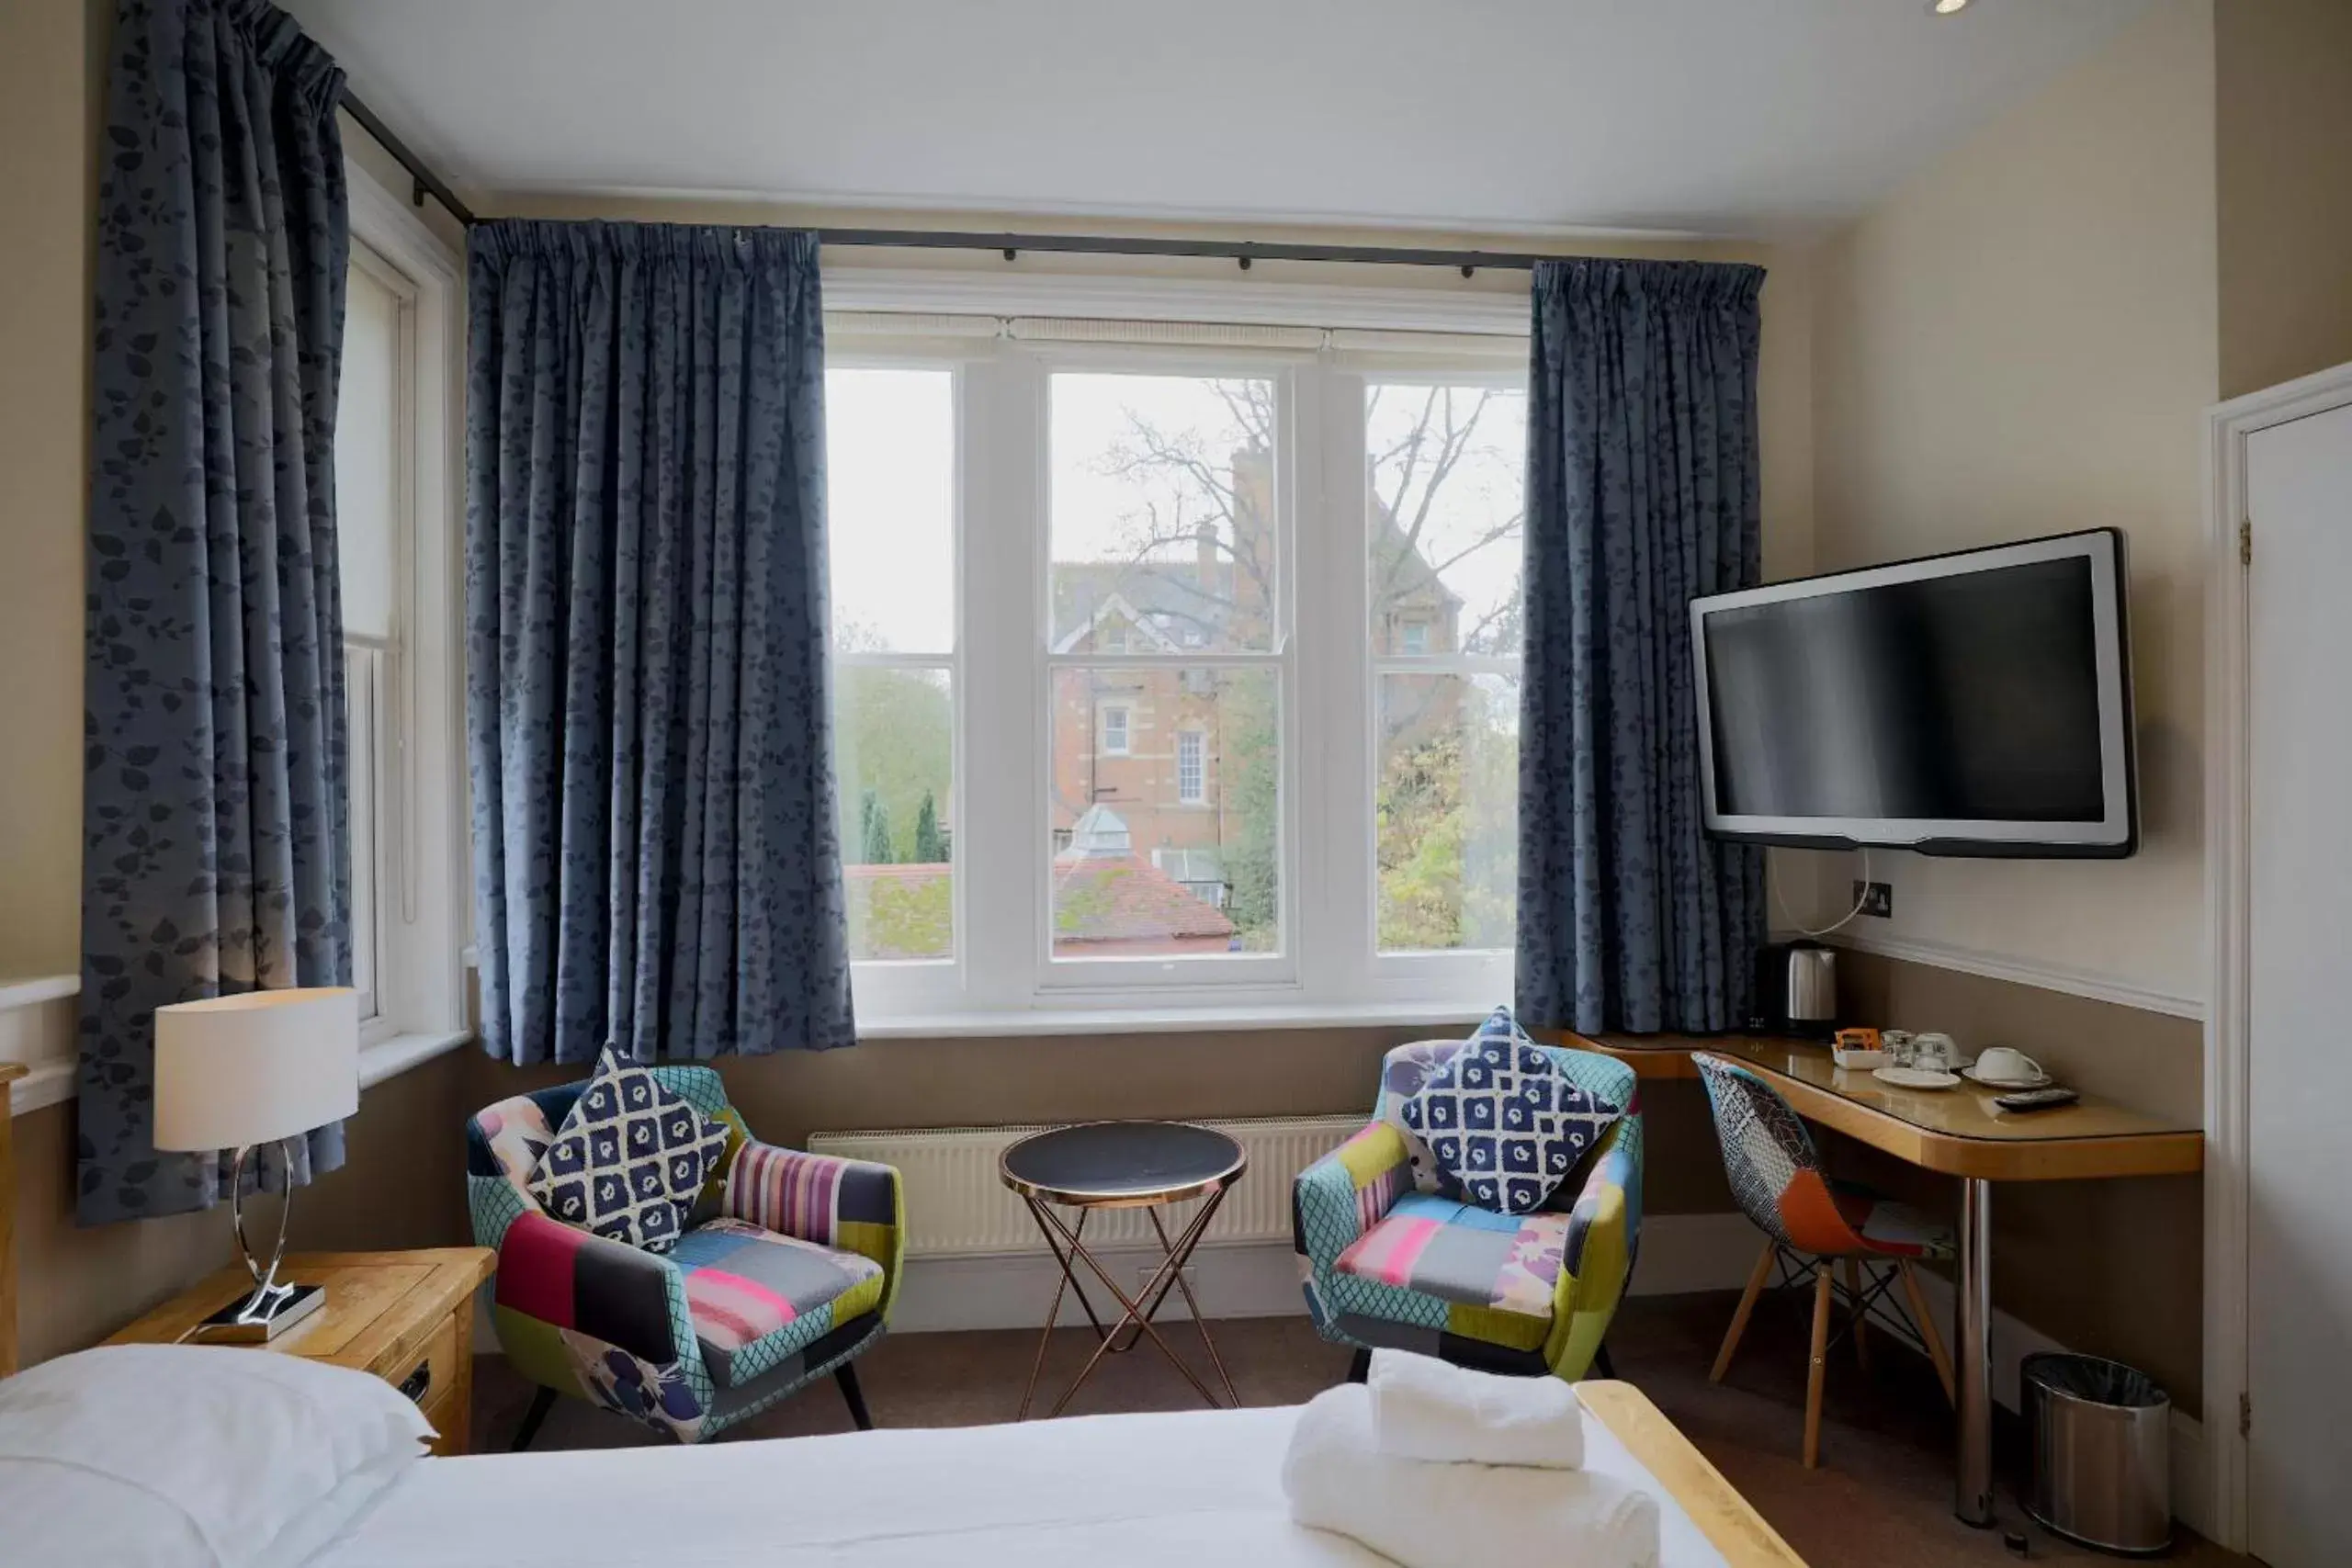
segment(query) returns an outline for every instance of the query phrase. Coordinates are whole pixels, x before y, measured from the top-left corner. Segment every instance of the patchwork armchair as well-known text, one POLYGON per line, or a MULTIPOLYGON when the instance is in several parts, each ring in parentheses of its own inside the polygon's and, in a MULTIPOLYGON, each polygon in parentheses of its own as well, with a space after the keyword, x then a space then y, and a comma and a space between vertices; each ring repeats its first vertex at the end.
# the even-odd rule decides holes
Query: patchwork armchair
POLYGON ((1629 1277, 1637 1247, 1641 1205, 1642 1130, 1636 1076, 1628 1065, 1594 1053, 1540 1046, 1579 1086, 1625 1110, 1541 1210, 1515 1217, 1471 1205, 1401 1119, 1401 1106, 1466 1043, 1448 1040, 1408 1043, 1387 1053, 1372 1122, 1297 1178, 1294 1197, 1295 1244, 1310 1317, 1325 1340, 1356 1347, 1359 1381, 1373 1348, 1404 1348, 1490 1371, 1579 1379, 1598 1363, 1606 1376, 1602 1341, 1629 1277))
POLYGON ((832 1371, 859 1428, 871 1426, 850 1361, 882 1337, 901 1276, 905 1226, 901 1186, 895 1168, 776 1148, 754 1141, 711 1069, 665 1065, 650 1069, 664 1086, 731 1129, 726 1152, 672 1251, 654 1253, 566 1224, 547 1214, 526 1189, 529 1176, 585 1085, 582 1081, 499 1101, 469 1122, 469 1202, 476 1241, 499 1252, 492 1317, 506 1358, 540 1389, 514 1446, 526 1447, 557 1393, 574 1395, 630 1416, 684 1443, 703 1440, 765 1409, 816 1378, 832 1371))

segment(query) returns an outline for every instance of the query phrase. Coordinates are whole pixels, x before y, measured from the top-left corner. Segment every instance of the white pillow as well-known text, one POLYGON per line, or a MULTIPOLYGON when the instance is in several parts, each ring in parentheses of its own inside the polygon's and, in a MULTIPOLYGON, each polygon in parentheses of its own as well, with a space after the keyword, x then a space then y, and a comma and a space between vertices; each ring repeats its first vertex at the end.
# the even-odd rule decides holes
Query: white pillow
POLYGON ((125 1346, 86 1351, 48 1362, 0 1383, 0 1519, 7 1520, 10 1562, 208 1563, 232 1568, 266 1561, 279 1537, 357 1473, 418 1459, 434 1431, 413 1403, 375 1376, 284 1355, 228 1347, 125 1346))

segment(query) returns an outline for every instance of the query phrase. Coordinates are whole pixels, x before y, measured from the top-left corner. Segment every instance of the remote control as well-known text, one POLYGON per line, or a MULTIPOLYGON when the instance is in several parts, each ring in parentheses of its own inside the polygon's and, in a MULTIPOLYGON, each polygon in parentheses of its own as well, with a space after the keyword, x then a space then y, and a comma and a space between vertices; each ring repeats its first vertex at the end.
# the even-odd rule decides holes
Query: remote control
POLYGON ((1995 1104, 2005 1111, 2022 1112, 2052 1109, 2073 1103, 2079 1099, 2077 1091, 2067 1088, 2051 1087, 1995 1097, 1995 1104))

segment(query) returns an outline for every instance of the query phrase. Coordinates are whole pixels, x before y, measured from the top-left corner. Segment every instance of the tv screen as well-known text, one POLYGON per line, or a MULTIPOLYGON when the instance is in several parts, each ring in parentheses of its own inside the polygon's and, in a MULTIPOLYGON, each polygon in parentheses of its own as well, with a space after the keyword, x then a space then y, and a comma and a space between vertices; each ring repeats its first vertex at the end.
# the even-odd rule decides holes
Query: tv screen
POLYGON ((2136 845, 2120 535, 2103 530, 1702 598, 1692 603, 1708 829, 1719 836, 1826 847, 1884 843, 1945 854, 2118 855, 2136 845))

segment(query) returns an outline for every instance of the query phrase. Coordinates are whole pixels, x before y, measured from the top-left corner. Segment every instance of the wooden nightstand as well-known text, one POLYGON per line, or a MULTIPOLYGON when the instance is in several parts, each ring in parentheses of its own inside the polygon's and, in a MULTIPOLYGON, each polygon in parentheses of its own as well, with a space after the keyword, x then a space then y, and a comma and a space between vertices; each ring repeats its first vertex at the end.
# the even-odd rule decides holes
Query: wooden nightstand
MULTIPOLYGON (((278 1277, 326 1287, 326 1304, 272 1345, 252 1348, 304 1357, 371 1372, 412 1395, 441 1435, 433 1452, 450 1456, 467 1451, 470 1416, 473 1293, 493 1273, 496 1253, 485 1248, 461 1247, 374 1253, 289 1254, 278 1277)), ((111 1337, 107 1344, 167 1344, 252 1287, 241 1264, 217 1273, 111 1337)))

